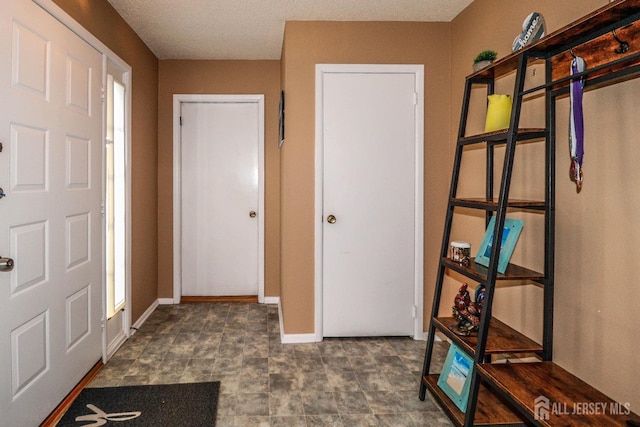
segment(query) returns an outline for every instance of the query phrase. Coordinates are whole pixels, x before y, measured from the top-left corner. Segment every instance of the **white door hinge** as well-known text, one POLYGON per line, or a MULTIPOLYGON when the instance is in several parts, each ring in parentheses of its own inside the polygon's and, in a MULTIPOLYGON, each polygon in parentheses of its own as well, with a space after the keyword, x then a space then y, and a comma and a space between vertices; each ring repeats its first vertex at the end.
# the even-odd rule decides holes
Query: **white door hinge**
POLYGON ((413 305, 415 306, 412 306, 412 316, 414 319, 417 318, 417 306, 413 305))
POLYGON ((414 105, 418 105, 418 93, 414 92, 413 97, 413 99, 414 105))

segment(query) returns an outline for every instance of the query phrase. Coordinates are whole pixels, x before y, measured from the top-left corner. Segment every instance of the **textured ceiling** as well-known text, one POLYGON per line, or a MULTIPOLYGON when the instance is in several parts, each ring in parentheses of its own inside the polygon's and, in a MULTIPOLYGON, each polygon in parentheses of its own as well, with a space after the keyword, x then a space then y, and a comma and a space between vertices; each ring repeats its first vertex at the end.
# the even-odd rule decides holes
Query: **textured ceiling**
POLYGON ((449 22, 473 0, 108 0, 159 59, 280 59, 285 21, 296 20, 352 21, 416 21, 449 22))

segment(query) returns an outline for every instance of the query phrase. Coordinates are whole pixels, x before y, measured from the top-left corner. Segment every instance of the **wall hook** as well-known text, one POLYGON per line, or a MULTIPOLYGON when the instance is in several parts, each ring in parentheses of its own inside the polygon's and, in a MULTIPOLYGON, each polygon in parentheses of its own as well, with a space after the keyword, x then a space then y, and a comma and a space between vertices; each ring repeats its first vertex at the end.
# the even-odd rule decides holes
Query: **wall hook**
POLYGON ((618 43, 619 43, 619 47, 615 49, 615 53, 621 54, 625 53, 629 50, 629 46, 628 42, 622 40, 617 36, 615 28, 612 32, 613 36, 618 43))

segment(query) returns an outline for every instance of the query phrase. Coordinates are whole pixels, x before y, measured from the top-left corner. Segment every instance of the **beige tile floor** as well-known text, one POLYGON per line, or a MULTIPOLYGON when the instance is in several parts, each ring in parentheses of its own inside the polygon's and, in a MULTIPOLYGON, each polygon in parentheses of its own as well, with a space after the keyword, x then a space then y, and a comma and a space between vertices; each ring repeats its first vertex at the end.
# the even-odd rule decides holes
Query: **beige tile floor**
MULTIPOLYGON (((308 344, 281 344, 277 306, 245 303, 194 303, 171 306, 160 306, 134 335, 118 351, 93 380, 89 387, 104 387, 122 385, 212 381, 221 381, 221 392, 218 405, 218 426, 451 426, 450 422, 428 393, 424 402, 418 399, 419 378, 426 343, 405 338, 336 338, 308 344)), ((443 361, 446 354, 447 344, 435 343, 434 360, 443 361)))

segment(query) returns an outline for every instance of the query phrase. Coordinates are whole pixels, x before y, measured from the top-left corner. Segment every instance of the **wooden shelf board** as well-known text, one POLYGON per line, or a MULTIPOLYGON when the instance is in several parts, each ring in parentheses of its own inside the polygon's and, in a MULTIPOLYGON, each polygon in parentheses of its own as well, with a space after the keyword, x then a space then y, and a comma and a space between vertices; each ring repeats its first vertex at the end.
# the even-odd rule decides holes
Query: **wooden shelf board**
MULTIPOLYGON (((525 419, 511 409, 499 396, 482 384, 479 391, 477 407, 473 426, 525 426, 525 419)), ((437 384, 439 375, 431 375, 423 377, 423 381, 432 394, 455 425, 460 426, 464 425, 464 418, 465 414, 461 411, 455 405, 437 384)))
MULTIPOLYGON (((453 205, 480 209, 493 210, 497 210, 498 206, 498 199, 494 198, 493 199, 485 198, 454 198, 450 200, 453 205)), ((511 208, 534 209, 545 209, 545 202, 537 200, 510 199, 506 205, 511 208)))
POLYGON ((537 363, 488 364, 478 365, 478 371, 482 378, 502 393, 509 396, 513 403, 523 408, 527 411, 529 419, 538 423, 543 426, 600 426, 605 427, 626 426, 626 420, 640 421, 640 417, 633 413, 626 414, 626 408, 557 365, 551 362, 541 362, 537 363), (535 420, 534 413, 534 401, 541 396, 547 397, 550 403, 550 415, 548 420, 535 420), (573 411, 584 407, 589 412, 596 412, 580 405, 587 405, 597 403, 606 403, 606 407, 598 413, 577 414, 573 411))
MULTIPOLYGON (((501 141, 506 142, 508 134, 508 129, 499 130, 473 135, 463 137, 459 139, 459 143, 464 145, 485 142, 492 142, 501 141)), ((547 131, 543 128, 521 128, 517 130, 516 140, 521 141, 537 138, 543 138, 547 131)))
MULTIPOLYGON (((499 320, 492 317, 490 321, 485 354, 514 353, 537 353, 543 351, 542 346, 499 320)), ((439 317, 433 319, 435 325, 440 330, 448 337, 461 346, 468 353, 473 355, 477 344, 477 337, 462 337, 455 334, 449 330, 448 326, 458 322, 452 317, 439 317)))
POLYGON ((553 32, 534 43, 505 57, 498 60, 489 66, 469 76, 468 78, 492 78, 503 75, 516 70, 519 55, 524 52, 542 52, 555 51, 592 33, 596 33, 611 26, 624 19, 636 14, 640 13, 640 0, 618 0, 602 7, 578 20, 571 23, 553 32))
MULTIPOLYGON (((471 258, 469 266, 464 266, 457 262, 452 261, 450 258, 444 257, 441 260, 445 266, 470 278, 479 282, 486 282, 488 268, 478 264, 471 258)), ((540 281, 544 280, 544 274, 510 263, 507 268, 504 274, 497 273, 496 281, 505 280, 525 280, 540 281)))

